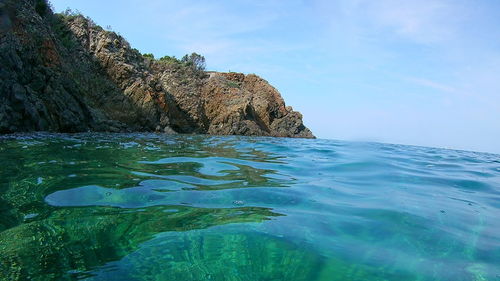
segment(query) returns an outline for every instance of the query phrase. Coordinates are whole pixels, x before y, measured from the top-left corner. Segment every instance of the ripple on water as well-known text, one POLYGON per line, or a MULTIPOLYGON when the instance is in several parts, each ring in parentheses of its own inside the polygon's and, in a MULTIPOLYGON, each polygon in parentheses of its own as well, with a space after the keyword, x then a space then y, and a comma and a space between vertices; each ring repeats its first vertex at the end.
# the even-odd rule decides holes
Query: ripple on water
POLYGON ((500 273, 500 222, 497 217, 500 212, 500 156, 496 155, 412 146, 297 139, 197 136, 169 136, 158 134, 31 134, 0 137, 0 217, 0 278, 24 280, 29 278, 107 280, 399 280, 495 280, 500 273))

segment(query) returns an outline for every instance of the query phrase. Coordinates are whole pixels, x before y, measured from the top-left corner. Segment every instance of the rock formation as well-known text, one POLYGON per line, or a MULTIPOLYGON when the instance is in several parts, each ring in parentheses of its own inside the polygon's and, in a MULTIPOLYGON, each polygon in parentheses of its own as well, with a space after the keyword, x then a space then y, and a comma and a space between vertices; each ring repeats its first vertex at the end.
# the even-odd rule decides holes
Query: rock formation
POLYGON ((168 57, 158 60, 143 55, 131 47, 125 39, 116 33, 105 30, 84 16, 70 13, 54 14, 44 0, 0 0, 0 133, 28 131, 56 131, 61 132, 104 131, 120 132, 135 131, 159 131, 169 133, 195 133, 221 135, 252 135, 313 138, 312 132, 303 125, 301 114, 286 106, 279 92, 263 79, 253 74, 206 72, 176 59, 168 57))

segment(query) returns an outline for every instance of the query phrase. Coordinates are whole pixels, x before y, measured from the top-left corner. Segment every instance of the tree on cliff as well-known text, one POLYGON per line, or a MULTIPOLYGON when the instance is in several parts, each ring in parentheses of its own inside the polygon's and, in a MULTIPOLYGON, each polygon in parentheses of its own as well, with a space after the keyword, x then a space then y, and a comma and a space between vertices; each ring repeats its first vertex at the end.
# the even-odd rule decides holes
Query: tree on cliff
POLYGON ((196 53, 192 53, 191 55, 187 55, 187 53, 181 60, 181 62, 187 65, 192 67, 196 70, 200 71, 204 71, 206 66, 206 64, 204 56, 201 55, 196 53))

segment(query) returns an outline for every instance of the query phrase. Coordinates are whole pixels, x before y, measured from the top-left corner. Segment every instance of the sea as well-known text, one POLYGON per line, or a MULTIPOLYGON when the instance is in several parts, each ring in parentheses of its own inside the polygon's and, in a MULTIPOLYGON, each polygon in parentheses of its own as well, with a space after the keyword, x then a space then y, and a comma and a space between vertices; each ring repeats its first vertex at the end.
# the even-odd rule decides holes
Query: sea
POLYGON ((389 144, 338 141, 334 140, 228 136, 93 133, 73 134, 32 133, 0 136, 0 280, 144 280, 313 281, 354 280, 373 281, 436 280, 463 281, 500 280, 500 155, 456 150, 389 144))

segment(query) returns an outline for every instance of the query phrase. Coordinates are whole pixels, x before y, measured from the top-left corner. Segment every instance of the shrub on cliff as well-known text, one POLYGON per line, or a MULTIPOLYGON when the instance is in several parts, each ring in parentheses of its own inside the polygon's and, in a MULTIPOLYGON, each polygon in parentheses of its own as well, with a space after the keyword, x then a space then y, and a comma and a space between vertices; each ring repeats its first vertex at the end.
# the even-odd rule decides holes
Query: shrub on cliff
POLYGON ((206 66, 205 57, 196 53, 192 53, 191 55, 187 55, 187 53, 181 60, 181 62, 197 71, 204 71, 206 66))
POLYGON ((148 58, 152 60, 154 60, 155 59, 153 54, 151 53, 146 53, 142 55, 144 56, 142 57, 148 58))
POLYGON ((35 9, 38 14, 43 17, 46 15, 51 8, 51 7, 50 3, 46 0, 37 0, 35 3, 35 9))
POLYGON ((180 64, 181 62, 174 56, 172 56, 172 57, 167 55, 165 56, 160 58, 159 61, 163 63, 172 64, 180 64))
POLYGON ((51 19, 51 23, 52 29, 54 33, 64 47, 68 49, 73 49, 78 44, 71 30, 69 29, 66 21, 70 18, 77 16, 70 10, 68 9, 62 13, 54 14, 51 19))
MULTIPOLYGON (((69 8, 66 9, 66 10, 60 13, 61 16, 67 20, 70 20, 74 19, 79 16, 83 16, 83 15, 80 11, 76 10, 73 10, 69 8)), ((90 21, 90 18, 86 18, 89 19, 90 21)))

